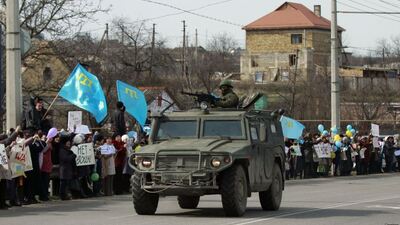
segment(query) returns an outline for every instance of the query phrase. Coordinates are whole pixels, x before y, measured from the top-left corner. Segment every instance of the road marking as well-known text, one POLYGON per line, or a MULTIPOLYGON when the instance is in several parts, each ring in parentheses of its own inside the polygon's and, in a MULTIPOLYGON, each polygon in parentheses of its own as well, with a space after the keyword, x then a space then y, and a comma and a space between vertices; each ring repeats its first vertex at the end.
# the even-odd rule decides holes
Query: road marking
POLYGON ((350 203, 338 204, 325 207, 318 209, 313 209, 302 211, 292 213, 288 213, 275 216, 271 217, 261 217, 255 218, 250 221, 239 223, 234 224, 237 225, 244 225, 267 221, 279 218, 308 213, 326 210, 329 209, 338 208, 348 206, 361 204, 379 201, 390 200, 400 198, 400 195, 396 196, 394 196, 383 198, 370 200, 354 202, 350 203))
POLYGON ((371 206, 367 206, 367 208, 380 208, 393 209, 400 210, 400 207, 392 206, 377 205, 373 205, 371 206))

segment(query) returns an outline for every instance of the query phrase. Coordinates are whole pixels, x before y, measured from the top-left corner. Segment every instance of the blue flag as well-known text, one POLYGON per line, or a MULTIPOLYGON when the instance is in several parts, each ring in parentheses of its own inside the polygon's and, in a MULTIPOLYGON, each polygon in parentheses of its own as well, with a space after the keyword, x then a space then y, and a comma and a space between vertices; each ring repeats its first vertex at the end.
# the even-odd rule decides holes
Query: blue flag
POLYGON ((98 123, 99 123, 105 119, 107 115, 107 105, 105 96, 103 90, 97 77, 86 70, 79 63, 72 72, 62 88, 59 93, 59 95, 71 103, 85 110, 90 112, 95 118, 98 123))
POLYGON ((117 81, 117 89, 118 97, 119 101, 123 102, 126 108, 126 111, 135 118, 142 127, 143 127, 146 121, 147 115, 147 103, 144 94, 138 89, 125 83, 118 80, 117 81))
POLYGON ((288 117, 282 116, 280 120, 282 127, 284 137, 291 139, 296 139, 296 140, 300 138, 305 127, 304 125, 297 121, 293 119, 288 117))

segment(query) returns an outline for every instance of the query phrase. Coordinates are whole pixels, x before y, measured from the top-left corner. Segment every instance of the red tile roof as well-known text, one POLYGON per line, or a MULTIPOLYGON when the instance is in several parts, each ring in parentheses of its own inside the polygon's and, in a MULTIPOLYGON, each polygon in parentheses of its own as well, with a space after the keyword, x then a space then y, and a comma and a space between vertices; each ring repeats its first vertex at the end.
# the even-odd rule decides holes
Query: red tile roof
MULTIPOLYGON (((330 30, 330 21, 324 17, 315 15, 313 11, 301 4, 289 2, 286 2, 272 12, 243 27, 244 30, 265 30, 288 29, 317 29, 330 30)), ((344 31, 344 29, 338 26, 338 31, 344 31)))

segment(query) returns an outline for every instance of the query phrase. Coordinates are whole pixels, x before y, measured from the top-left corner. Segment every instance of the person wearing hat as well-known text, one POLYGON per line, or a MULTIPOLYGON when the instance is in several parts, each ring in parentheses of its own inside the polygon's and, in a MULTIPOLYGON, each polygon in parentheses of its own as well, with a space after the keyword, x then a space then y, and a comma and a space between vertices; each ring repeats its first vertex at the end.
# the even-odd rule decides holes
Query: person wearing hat
POLYGON ((235 92, 233 90, 232 82, 229 80, 222 80, 219 86, 222 94, 221 98, 217 99, 215 103, 215 106, 225 108, 235 108, 237 107, 239 103, 239 99, 235 92))
POLYGON ((114 135, 118 135, 122 136, 122 135, 126 134, 126 130, 125 111, 125 107, 123 103, 123 102, 118 101, 116 105, 117 109, 114 112, 111 119, 112 127, 112 129, 114 133, 114 135))

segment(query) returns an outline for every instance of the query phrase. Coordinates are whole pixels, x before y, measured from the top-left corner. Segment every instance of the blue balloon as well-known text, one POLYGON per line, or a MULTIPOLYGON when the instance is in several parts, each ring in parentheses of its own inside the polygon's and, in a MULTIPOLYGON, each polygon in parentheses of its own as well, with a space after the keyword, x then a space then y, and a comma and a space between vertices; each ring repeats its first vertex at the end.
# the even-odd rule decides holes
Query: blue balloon
POLYGON ((353 135, 357 132, 356 131, 354 128, 350 130, 353 135))
POLYGON ((322 133, 324 130, 324 126, 321 124, 318 125, 318 130, 322 133))
POLYGON ((347 125, 346 129, 347 127, 347 130, 352 130, 353 129, 352 125, 348 124, 350 125, 347 125))
POLYGON ((341 141, 337 141, 336 140, 335 145, 337 148, 341 148, 342 146, 342 142, 341 141))
POLYGON ((338 133, 338 129, 336 127, 332 127, 331 130, 332 134, 335 135, 338 133))
POLYGON ((328 136, 329 134, 330 133, 326 130, 325 129, 322 133, 323 136, 328 136))

